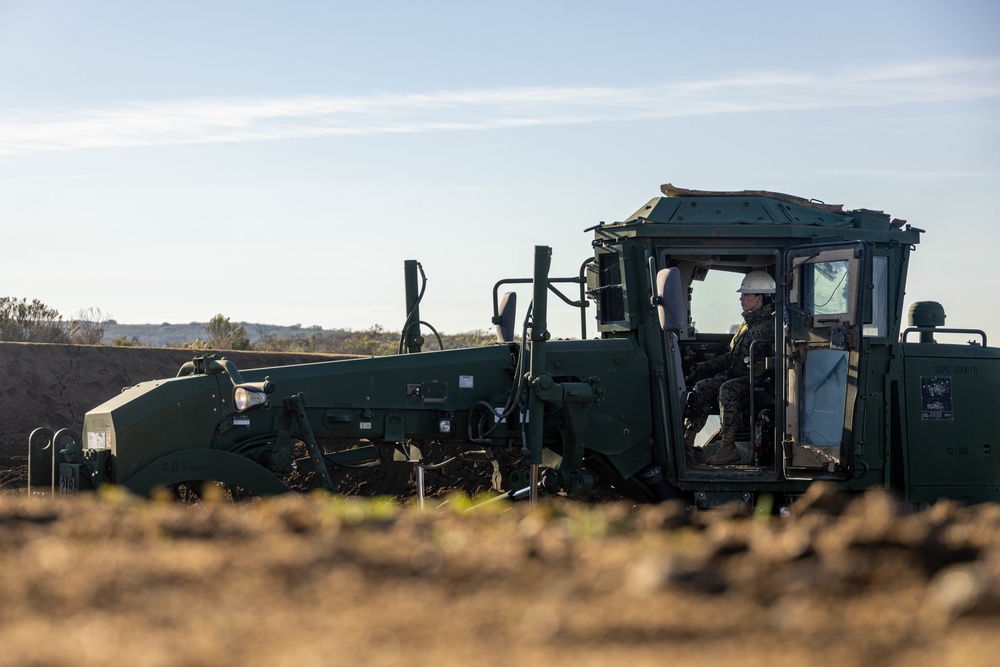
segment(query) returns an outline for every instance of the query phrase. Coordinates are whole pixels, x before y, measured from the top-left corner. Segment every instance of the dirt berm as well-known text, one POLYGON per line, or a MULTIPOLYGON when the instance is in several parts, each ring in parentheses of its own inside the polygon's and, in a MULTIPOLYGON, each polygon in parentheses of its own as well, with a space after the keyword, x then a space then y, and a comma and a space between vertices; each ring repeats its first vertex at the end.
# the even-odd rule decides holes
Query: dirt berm
POLYGON ((34 428, 44 426, 55 430, 66 427, 80 430, 85 412, 116 395, 125 387, 144 381, 174 377, 184 363, 199 355, 214 353, 232 360, 241 369, 305 363, 347 358, 352 355, 330 355, 228 351, 200 351, 184 349, 140 348, 1 342, 0 347, 0 466, 4 470, 0 480, 0 489, 26 485, 27 437, 34 428))

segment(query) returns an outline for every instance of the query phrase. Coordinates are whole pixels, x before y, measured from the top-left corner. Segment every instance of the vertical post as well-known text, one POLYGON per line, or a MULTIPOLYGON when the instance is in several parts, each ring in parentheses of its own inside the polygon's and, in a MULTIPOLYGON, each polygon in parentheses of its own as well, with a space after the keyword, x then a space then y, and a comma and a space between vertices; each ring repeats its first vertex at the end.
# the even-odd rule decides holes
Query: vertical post
POLYGON ((424 470, 422 461, 417 461, 416 468, 417 478, 416 483, 420 510, 423 510, 425 506, 425 489, 424 470))
POLYGON ((420 299, 417 275, 419 264, 416 260, 404 260, 404 271, 406 307, 406 319, 404 324, 403 337, 406 353, 419 353, 422 347, 423 339, 420 333, 419 299, 420 299))
POLYGON ((545 371, 545 345, 550 336, 547 326, 547 311, 548 277, 551 261, 551 248, 547 246, 535 246, 535 252, 533 282, 532 323, 530 339, 530 355, 528 384, 531 388, 528 403, 528 424, 527 435, 531 485, 529 499, 532 507, 536 504, 538 491, 538 471, 542 461, 544 414, 543 403, 538 397, 534 383, 545 371))

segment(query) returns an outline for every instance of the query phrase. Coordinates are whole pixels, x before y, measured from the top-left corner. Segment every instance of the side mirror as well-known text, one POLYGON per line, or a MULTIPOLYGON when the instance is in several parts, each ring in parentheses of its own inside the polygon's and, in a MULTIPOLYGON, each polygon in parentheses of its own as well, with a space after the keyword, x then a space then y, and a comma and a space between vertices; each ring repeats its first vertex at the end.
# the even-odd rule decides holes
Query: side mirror
POLYGON ((678 332, 686 325, 686 316, 680 271, 676 266, 659 270, 656 276, 656 294, 652 299, 657 308, 661 329, 665 332, 678 332))
POLYGON ((496 325, 496 329, 497 341, 501 343, 508 342, 512 342, 514 338, 515 317, 517 294, 514 292, 506 292, 502 297, 499 303, 499 315, 494 317, 493 321, 496 325))

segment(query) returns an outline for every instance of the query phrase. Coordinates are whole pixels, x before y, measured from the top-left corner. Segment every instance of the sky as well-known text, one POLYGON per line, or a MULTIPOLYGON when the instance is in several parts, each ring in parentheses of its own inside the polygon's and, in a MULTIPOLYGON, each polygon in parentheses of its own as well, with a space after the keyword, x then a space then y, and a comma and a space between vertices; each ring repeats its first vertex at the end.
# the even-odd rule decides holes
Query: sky
MULTIPOLYGON (((983 329, 1000 343, 1000 311, 993 296, 1000 274, 1000 5, 992 1, 690 2, 503 2, 173 2, 0 0, 0 248, 4 269, 0 295, 41 300, 68 318, 95 307, 122 324, 204 322, 218 314, 243 322, 399 331, 404 319, 403 263, 419 260, 428 278, 420 316, 443 334, 490 328, 494 282, 531 276, 535 245, 552 246, 552 276, 574 276, 591 252, 589 226, 624 219, 658 194, 662 183, 703 190, 764 189, 885 212, 927 231, 911 260, 906 302, 936 300, 945 306, 948 327, 983 329)), ((557 337, 578 334, 578 319, 550 300, 549 326, 557 337)))

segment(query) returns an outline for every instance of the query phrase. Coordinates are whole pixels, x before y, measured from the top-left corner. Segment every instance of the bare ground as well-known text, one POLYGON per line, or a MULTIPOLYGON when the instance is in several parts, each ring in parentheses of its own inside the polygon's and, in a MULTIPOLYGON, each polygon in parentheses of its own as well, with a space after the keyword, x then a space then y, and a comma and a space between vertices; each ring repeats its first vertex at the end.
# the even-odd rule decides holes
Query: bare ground
MULTIPOLYGON (((212 493, 193 505, 135 499, 115 492, 71 499, 30 498, 24 493, 23 441, 32 425, 64 426, 106 397, 108 383, 126 384, 172 374, 190 354, 157 362, 170 367, 129 372, 126 383, 116 379, 143 364, 100 347, 94 352, 0 347, 7 388, 0 391, 0 436, 4 437, 0 505, 0 665, 390 665, 630 664, 637 665, 807 665, 932 667, 994 665, 1000 648, 1000 505, 964 507, 942 502, 919 514, 907 513, 887 495, 873 492, 851 501, 818 484, 783 517, 745 517, 734 509, 692 514, 677 504, 637 507, 623 502, 583 503, 551 498, 535 508, 497 501, 474 507, 466 495, 448 495, 450 477, 428 479, 433 498, 422 512, 411 502, 305 494, 235 505, 212 493), (87 377, 105 377, 104 385, 81 388, 87 377), (39 423, 40 406, 56 417, 39 423)), ((411 473, 405 466, 357 472, 339 482, 369 495, 392 488, 412 495, 411 473)), ((481 473, 473 466, 466 474, 475 481, 481 473)))
POLYGON ((206 501, 191 507, 119 497, 42 500, 0 496, 0 665, 433 665, 588 664, 925 666, 994 664, 1000 645, 1000 507, 965 509, 944 503, 918 515, 901 515, 888 497, 873 492, 832 514, 820 502, 792 517, 751 519, 722 512, 689 515, 684 507, 547 501, 532 511, 525 505, 492 504, 468 511, 460 498, 438 503, 432 510, 329 496, 292 496, 242 505, 206 501))

